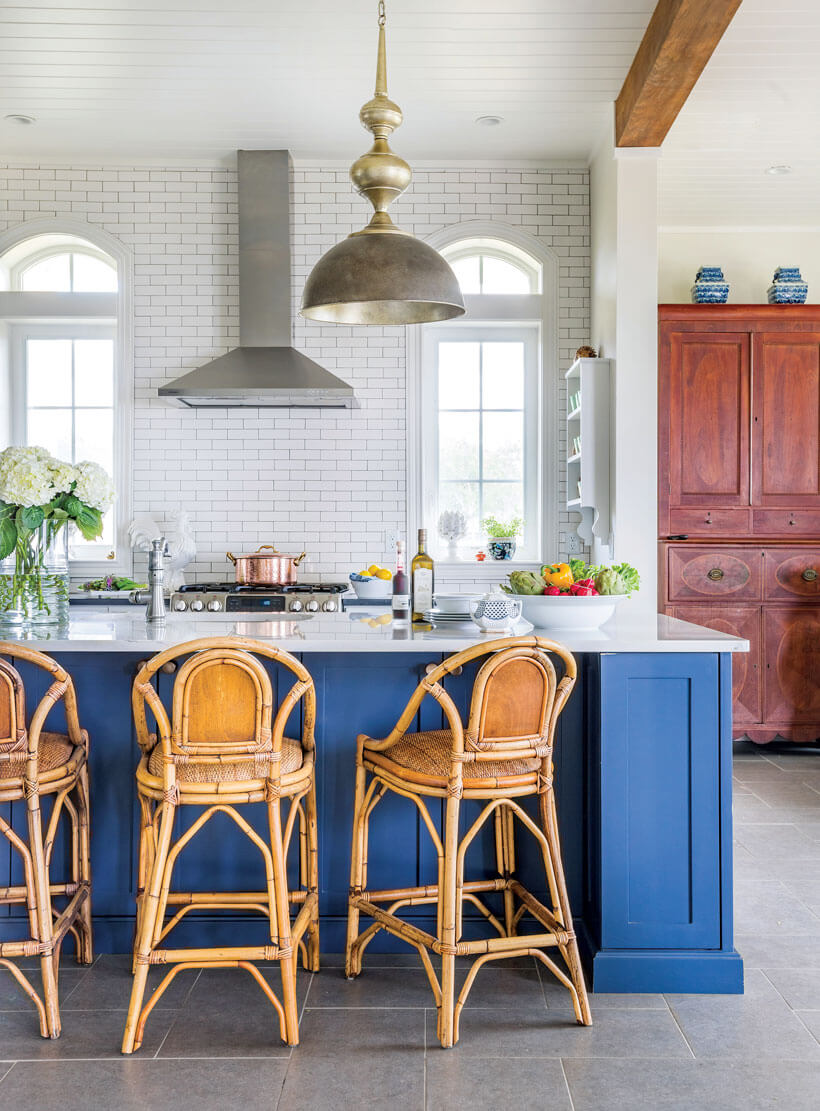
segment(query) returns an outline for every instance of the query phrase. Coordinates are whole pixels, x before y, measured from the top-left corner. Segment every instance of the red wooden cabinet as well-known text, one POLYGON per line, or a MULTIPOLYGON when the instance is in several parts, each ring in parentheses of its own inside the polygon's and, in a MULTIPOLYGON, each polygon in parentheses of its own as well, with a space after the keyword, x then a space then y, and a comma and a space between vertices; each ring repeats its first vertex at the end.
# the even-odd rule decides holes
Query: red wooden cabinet
POLYGON ((805 506, 820 510, 820 333, 767 332, 754 335, 753 415, 751 465, 751 504, 791 509, 805 506))
MULTIPOLYGON (((799 607, 771 606, 764 613, 764 631, 763 640, 765 660, 764 699, 764 715, 767 723, 790 727, 796 724, 815 726, 820 720, 820 608, 804 605, 799 607)), ((813 739, 813 728, 803 739, 813 739)))
POLYGON ((799 740, 820 738, 820 362, 820 306, 666 305, 659 312, 659 463, 660 609, 691 621, 746 637, 754 646, 745 664, 734 660, 735 733, 763 741, 779 735, 799 740))
POLYGON ((750 653, 735 653, 732 660, 733 696, 733 719, 735 727, 762 723, 761 660, 761 606, 747 605, 708 605, 684 604, 668 607, 667 612, 672 616, 745 639, 750 642, 750 653))

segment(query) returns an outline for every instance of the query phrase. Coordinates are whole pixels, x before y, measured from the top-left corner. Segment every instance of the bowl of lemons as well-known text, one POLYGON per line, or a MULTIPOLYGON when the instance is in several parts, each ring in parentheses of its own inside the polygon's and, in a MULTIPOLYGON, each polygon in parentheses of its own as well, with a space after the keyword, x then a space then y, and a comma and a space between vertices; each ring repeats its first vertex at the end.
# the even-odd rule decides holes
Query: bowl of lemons
POLYGON ((365 600, 382 600, 392 596, 392 574, 390 570, 372 563, 366 570, 352 573, 349 577, 352 586, 358 598, 365 600))

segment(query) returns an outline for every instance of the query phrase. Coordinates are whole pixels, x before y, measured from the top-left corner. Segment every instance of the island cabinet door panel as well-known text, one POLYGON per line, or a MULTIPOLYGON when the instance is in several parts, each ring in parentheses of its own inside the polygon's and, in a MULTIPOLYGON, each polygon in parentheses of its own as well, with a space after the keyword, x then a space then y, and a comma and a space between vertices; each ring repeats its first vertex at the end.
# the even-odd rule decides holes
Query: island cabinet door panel
MULTIPOLYGON (((350 873, 350 856, 355 777, 356 737, 360 732, 381 740, 391 731, 424 674, 425 657, 400 653, 305 654, 304 661, 314 678, 317 694, 317 721, 316 726, 319 829, 320 906, 322 915, 346 916, 350 873)), ((411 801, 389 792, 374 809, 370 824, 367 883, 371 890, 435 882, 435 872, 420 868, 418 847, 420 836, 418 811, 411 801)), ((410 727, 418 729, 418 721, 410 727)))
POLYGON ((601 943, 604 948, 715 949, 721 946, 720 898, 720 724, 718 656, 714 654, 604 654, 601 660, 601 943))
POLYGON ((671 507, 700 506, 743 506, 749 504, 749 399, 750 379, 749 336, 745 333, 671 333, 668 354, 668 415, 661 419, 669 421, 669 503, 671 507))
POLYGON ((817 732, 820 737, 820 607, 808 605, 790 607, 770 606, 764 612, 764 719, 767 724, 788 723, 817 724, 817 732))
POLYGON ((755 724, 762 722, 761 659, 761 607, 752 605, 687 605, 668 607, 667 612, 672 616, 686 621, 745 639, 750 642, 750 651, 746 653, 734 653, 732 657, 733 725, 755 724))
POLYGON ((820 333, 761 333, 754 336, 754 380, 752 454, 752 504, 762 506, 817 507, 820 500, 820 333))

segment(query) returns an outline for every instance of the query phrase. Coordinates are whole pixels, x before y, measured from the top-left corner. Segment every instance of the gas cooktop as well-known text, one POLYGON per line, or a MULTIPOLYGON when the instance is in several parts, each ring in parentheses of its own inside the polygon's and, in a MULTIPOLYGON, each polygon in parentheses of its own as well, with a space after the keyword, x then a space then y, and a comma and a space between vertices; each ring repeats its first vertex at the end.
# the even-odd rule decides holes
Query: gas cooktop
POLYGON ((341 605, 338 596, 348 590, 348 583, 299 583, 288 585, 244 585, 233 582, 203 582, 183 585, 171 596, 170 607, 173 612, 224 612, 311 613, 321 611, 327 613, 340 611, 341 605))

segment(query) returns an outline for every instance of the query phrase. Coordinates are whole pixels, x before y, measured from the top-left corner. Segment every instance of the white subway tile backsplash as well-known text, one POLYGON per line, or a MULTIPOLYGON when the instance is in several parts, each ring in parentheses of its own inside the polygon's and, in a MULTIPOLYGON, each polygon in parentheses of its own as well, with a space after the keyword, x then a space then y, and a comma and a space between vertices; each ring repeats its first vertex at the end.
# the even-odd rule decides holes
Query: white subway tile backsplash
MULTIPOLYGON (((407 482, 405 455, 406 349, 403 328, 359 329, 309 323, 296 315, 304 281, 319 255, 367 220, 367 207, 353 192, 346 169, 294 168, 292 214, 294 344, 353 384, 360 407, 342 414, 233 410, 184 411, 169 408, 156 397, 156 387, 238 344, 237 187, 235 171, 179 168, 123 169, 88 167, 0 167, 0 230, 40 217, 81 218, 121 239, 133 252, 134 420, 133 453, 133 509, 161 514, 183 504, 191 512, 198 549, 194 575, 223 577, 231 573, 224 552, 274 541, 284 550, 309 550, 309 575, 344 576, 358 563, 386 560, 385 533, 404 529, 407 482)), ((422 237, 461 220, 494 220, 541 237, 560 257, 559 320, 559 432, 562 428, 566 394, 562 372, 589 337, 589 253, 588 176, 586 171, 441 168, 418 170, 409 191, 394 205, 397 224, 422 237)), ((447 582, 483 583, 467 563, 447 582)), ((558 530, 568 534, 575 518, 562 511, 558 530)))

